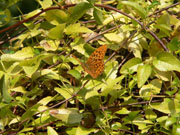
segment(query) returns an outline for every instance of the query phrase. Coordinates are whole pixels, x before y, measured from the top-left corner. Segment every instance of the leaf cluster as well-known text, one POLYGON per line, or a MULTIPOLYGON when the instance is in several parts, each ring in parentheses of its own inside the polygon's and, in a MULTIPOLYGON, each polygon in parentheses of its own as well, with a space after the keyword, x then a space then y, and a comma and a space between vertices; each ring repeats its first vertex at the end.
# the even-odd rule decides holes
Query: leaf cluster
MULTIPOLYGON (((59 134, 66 135, 102 135, 149 134, 153 134, 180 135, 180 94, 179 90, 180 64, 179 58, 180 42, 180 20, 179 16, 180 2, 174 3, 170 0, 162 1, 147 1, 143 0, 129 1, 115 1, 117 0, 106 1, 86 0, 59 1, 53 0, 37 0, 39 7, 35 10, 25 15, 22 15, 22 20, 4 29, 0 29, 1 36, 0 41, 1 48, 0 65, 0 134, 17 134, 21 135, 30 134, 34 135, 42 134, 55 135, 59 134), (70 55, 72 54, 84 61, 88 58, 95 49, 104 44, 108 45, 108 50, 105 56, 105 66, 104 73, 96 79, 94 79, 84 71, 82 67, 75 58, 70 55)), ((8 7, 18 2, 18 0, 11 1, 5 1, 9 4, 0 12, 0 27, 12 22, 18 18, 12 17, 8 7)))

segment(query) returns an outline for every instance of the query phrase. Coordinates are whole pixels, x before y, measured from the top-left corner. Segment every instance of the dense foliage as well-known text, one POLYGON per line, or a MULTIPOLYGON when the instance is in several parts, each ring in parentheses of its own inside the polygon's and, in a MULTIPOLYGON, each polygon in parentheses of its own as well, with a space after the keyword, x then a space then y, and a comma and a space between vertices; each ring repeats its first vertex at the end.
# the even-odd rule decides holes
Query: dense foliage
POLYGON ((36 0, 37 4, 34 11, 24 14, 18 9, 22 16, 12 16, 12 6, 18 8, 18 4, 21 0, 0 0, 0 43, 1 47, 0 68, 0 134, 39 135, 62 135, 100 135, 149 134, 180 135, 180 79, 180 63, 179 59, 180 45, 180 2, 173 0, 131 0, 127 1, 123 0, 111 0, 107 1, 89 0, 66 0, 62 1, 50 0, 36 0), (103 74, 95 79, 85 72, 81 65, 71 54, 85 62, 94 50, 100 46, 106 44, 108 48, 105 57, 105 68, 103 74))

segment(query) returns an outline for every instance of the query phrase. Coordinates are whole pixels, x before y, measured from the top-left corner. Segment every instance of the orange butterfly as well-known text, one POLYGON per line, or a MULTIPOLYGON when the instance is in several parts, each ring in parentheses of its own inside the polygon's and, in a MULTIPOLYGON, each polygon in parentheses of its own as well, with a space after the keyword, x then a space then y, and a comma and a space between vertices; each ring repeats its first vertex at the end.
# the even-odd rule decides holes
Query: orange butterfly
POLYGON ((100 75, 101 75, 104 70, 104 61, 103 61, 105 54, 107 50, 107 45, 104 45, 98 48, 91 54, 86 63, 83 63, 78 59, 74 56, 72 57, 75 57, 79 62, 82 66, 84 70, 94 78, 96 78, 100 75))

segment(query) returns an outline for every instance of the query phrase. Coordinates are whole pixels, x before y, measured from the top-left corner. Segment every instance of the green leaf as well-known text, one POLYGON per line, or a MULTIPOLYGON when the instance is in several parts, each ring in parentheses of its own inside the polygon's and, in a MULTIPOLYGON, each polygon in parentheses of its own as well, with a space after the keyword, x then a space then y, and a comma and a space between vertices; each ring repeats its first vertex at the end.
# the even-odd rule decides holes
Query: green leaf
POLYGON ((152 108, 166 114, 170 114, 179 113, 180 111, 180 105, 179 100, 175 99, 173 100, 167 99, 163 99, 165 100, 161 103, 152 103, 151 106, 152 108))
POLYGON ((66 131, 67 135, 75 135, 77 128, 78 127, 73 127, 75 128, 67 128, 66 131))
POLYGON ((119 84, 116 84, 121 81, 124 77, 122 76, 119 77, 114 79, 108 79, 108 81, 106 83, 108 84, 103 87, 101 95, 103 96, 107 96, 109 93, 115 89, 117 88, 115 87, 119 84))
POLYGON ((25 88, 21 86, 16 87, 9 90, 13 91, 18 92, 25 94, 27 91, 25 91, 25 88))
POLYGON ((76 129, 76 134, 74 135, 88 135, 92 132, 96 131, 96 129, 90 128, 85 128, 81 126, 78 126, 77 131, 76 129))
MULTIPOLYGON (((26 66, 26 65, 22 65, 22 68, 23 68, 24 72, 27 74, 27 76, 31 77, 34 72, 36 72, 38 69, 40 64, 40 62, 41 60, 37 60, 36 63, 34 63, 35 61, 34 62, 32 60, 28 60, 23 62, 23 64, 27 63, 28 64, 29 63, 30 64, 31 63, 32 65, 28 65, 26 66), (32 63, 33 62, 33 63, 32 63)), ((22 64, 22 63, 21 64, 22 64)))
MULTIPOLYGON (((171 27, 170 27, 165 24, 157 24, 153 26, 157 29, 159 29, 163 32, 168 36, 170 36, 171 27)), ((159 35, 162 36, 164 35, 159 35)))
POLYGON ((26 47, 22 48, 22 50, 15 52, 17 53, 11 54, 5 54, 1 55, 1 60, 4 61, 21 61, 34 56, 35 54, 34 53, 34 49, 31 47, 26 47))
POLYGON ((45 76, 47 78, 51 79, 60 80, 60 75, 59 77, 58 71, 54 71, 51 69, 44 69, 41 71, 41 75, 45 76))
POLYGON ((53 3, 53 1, 51 0, 37 0, 42 7, 44 9, 50 7, 53 3))
POLYGON ((41 60, 45 59, 49 57, 52 57, 53 55, 54 54, 50 54, 44 53, 43 55, 43 53, 39 55, 34 57, 31 59, 25 60, 20 62, 20 67, 21 65, 24 71, 27 75, 27 76, 31 77, 33 73, 35 73, 38 69, 41 62, 41 60))
POLYGON ((168 48, 172 51, 176 51, 180 50, 180 42, 177 37, 176 37, 172 39, 168 45, 168 48))
POLYGON ((144 86, 140 89, 139 94, 144 97, 147 97, 149 99, 151 95, 157 94, 161 92, 160 91, 162 86, 162 81, 158 79, 156 79, 152 80, 149 84, 145 85, 142 85, 144 86))
POLYGON ((49 40, 42 40, 41 42, 40 40, 40 44, 45 50, 46 51, 56 51, 58 49, 60 41, 56 40, 57 41, 49 40))
POLYGON ((127 110, 126 108, 122 108, 121 110, 114 112, 117 114, 128 114, 132 111, 127 110))
MULTIPOLYGON (((25 18, 29 18, 39 13, 40 12, 42 11, 38 8, 39 9, 33 10, 33 11, 28 13, 25 17, 25 18)), ((23 24, 26 24, 24 25, 30 24, 31 25, 33 23, 29 23, 27 22, 23 24)))
POLYGON ((123 38, 122 35, 119 35, 115 33, 107 33, 103 35, 110 41, 118 43, 122 42, 123 38))
POLYGON ((175 117, 171 117, 167 119, 165 123, 165 127, 167 128, 177 122, 177 119, 175 117))
POLYGON ((163 122, 168 119, 168 116, 163 116, 156 119, 156 121, 160 123, 163 122))
POLYGON ((58 134, 52 127, 48 126, 47 129, 47 131, 48 135, 58 135, 58 134))
MULTIPOLYGON (((10 13, 9 9, 5 9, 4 11, 0 11, 0 27, 4 26, 5 25, 10 22, 11 18, 11 11, 10 13)), ((1 4, 0 6, 1 8, 1 4)))
POLYGON ((163 71, 172 71, 174 70, 180 72, 180 62, 176 57, 171 54, 167 52, 163 52, 159 53, 156 57, 156 58, 153 62, 153 64, 158 70, 163 71))
POLYGON ((138 118, 139 111, 131 111, 128 115, 129 120, 134 121, 132 120, 136 119, 137 116, 138 118))
POLYGON ((7 61, 3 61, 0 63, 1 69, 1 71, 8 73, 12 75, 16 75, 23 70, 22 69, 22 68, 19 64, 19 62, 8 61, 6 62, 7 61))
POLYGON ((180 125, 176 125, 174 124, 173 126, 172 135, 180 135, 180 125))
POLYGON ((24 135, 26 134, 22 132, 28 132, 29 130, 29 132, 33 130, 35 128, 31 127, 26 127, 28 128, 24 128, 19 132, 17 133, 20 135, 24 135))
POLYGON ((152 120, 150 119, 156 119, 157 117, 156 113, 150 109, 148 109, 145 111, 145 115, 146 119, 152 120))
POLYGON ((137 74, 137 78, 138 88, 142 87, 148 79, 151 74, 152 70, 151 66, 146 64, 145 65, 139 66, 138 67, 137 74))
POLYGON ((160 16, 160 18, 158 18, 157 22, 154 26, 154 27, 159 29, 163 32, 168 36, 170 36, 171 27, 170 20, 170 15, 168 14, 162 14, 164 15, 160 16))
POLYGON ((11 98, 10 94, 8 90, 9 84, 9 78, 10 80, 9 75, 5 74, 1 77, 0 82, 0 91, 2 94, 2 96, 5 102, 10 103, 12 99, 12 96, 11 98))
POLYGON ((69 18, 69 23, 72 23, 70 24, 74 23, 84 15, 87 11, 87 10, 91 8, 91 5, 89 3, 85 2, 80 2, 82 3, 77 4, 73 9, 72 13, 69 18))
POLYGON ((14 1, 8 0, 1 0, 0 9, 6 9, 11 6, 15 4, 19 1, 21 0, 12 0, 14 1))
POLYGON ((137 2, 127 1, 122 1, 119 3, 121 3, 128 6, 132 7, 134 10, 135 8, 135 10, 139 16, 140 15, 143 19, 145 19, 147 14, 144 8, 145 7, 140 6, 137 2))
POLYGON ((99 10, 95 8, 94 9, 93 14, 95 21, 96 19, 97 24, 101 24, 99 25, 103 24, 103 15, 101 11, 100 12, 100 8, 99 10))
POLYGON ((118 71, 118 62, 116 61, 110 61, 104 66, 106 66, 104 72, 106 74, 107 80, 107 82, 109 78, 111 82, 113 80, 111 79, 116 79, 118 71))
POLYGON ((65 24, 60 24, 55 27, 49 30, 48 37, 49 37, 53 39, 62 39, 65 26, 65 24))
POLYGON ((13 62, 13 63, 6 71, 6 72, 11 74, 12 75, 16 75, 20 72, 22 71, 22 67, 20 67, 19 62, 13 62))
POLYGON ((25 110, 27 111, 22 115, 21 119, 22 121, 28 118, 28 119, 32 117, 35 113, 39 112, 38 109, 38 108, 40 105, 41 104, 36 104, 31 107, 27 109, 29 110, 25 110))
POLYGON ((77 109, 70 108, 68 109, 58 109, 50 110, 50 115, 51 115, 56 118, 63 121, 64 122, 68 124, 76 124, 80 123, 80 122, 82 118, 82 114, 79 113, 77 109))
POLYGON ((133 73, 133 72, 137 71, 138 66, 141 64, 142 64, 142 63, 141 59, 137 58, 133 58, 131 59, 124 64, 120 70, 120 73, 123 74, 133 73))
POLYGON ((152 70, 156 73, 155 76, 160 79, 164 81, 170 81, 172 77, 172 73, 169 71, 170 72, 159 71, 159 70, 155 68, 152 70))
POLYGON ((54 10, 50 10, 46 12, 46 14, 45 19, 50 23, 54 25, 60 25, 58 24, 64 23, 68 20, 68 16, 66 12, 62 10, 56 9, 54 10))
POLYGON ((64 87, 66 88, 60 87, 62 88, 56 87, 53 89, 58 92, 60 94, 66 99, 70 98, 71 96, 72 98, 73 90, 72 88, 68 88, 64 87))
POLYGON ((111 130, 117 130, 121 128, 122 128, 122 124, 119 122, 114 122, 116 123, 113 123, 111 128, 113 129, 111 130))
POLYGON ((65 32, 67 35, 79 33, 91 33, 94 31, 92 31, 86 27, 82 26, 80 26, 80 23, 75 23, 77 24, 72 24, 65 28, 65 32))
POLYGON ((80 79, 81 78, 81 74, 76 70, 70 70, 69 69, 68 74, 70 74, 77 79, 80 79))
POLYGON ((160 3, 160 2, 156 0, 153 0, 151 4, 150 4, 148 8, 149 10, 161 4, 160 3))
POLYGON ((76 37, 78 38, 75 38, 74 42, 71 43, 72 48, 78 52, 86 56, 88 56, 84 48, 85 44, 84 38, 83 40, 81 37, 76 37))
POLYGON ((39 101, 38 104, 40 104, 44 106, 48 104, 49 102, 53 100, 53 97, 49 96, 48 96, 44 98, 39 101))

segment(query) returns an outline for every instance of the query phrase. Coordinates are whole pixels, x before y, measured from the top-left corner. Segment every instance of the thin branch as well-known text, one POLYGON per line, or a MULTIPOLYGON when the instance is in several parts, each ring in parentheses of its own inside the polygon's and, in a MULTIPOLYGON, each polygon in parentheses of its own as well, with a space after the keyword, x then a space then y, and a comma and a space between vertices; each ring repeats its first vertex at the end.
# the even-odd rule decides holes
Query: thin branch
POLYGON ((168 51, 168 49, 164 44, 157 36, 156 34, 152 32, 149 28, 144 26, 142 22, 141 22, 135 18, 131 16, 126 13, 121 11, 116 8, 109 6, 109 5, 95 4, 95 6, 105 8, 111 10, 113 10, 121 14, 122 14, 127 17, 137 22, 141 27, 143 29, 149 33, 158 41, 162 48, 166 51, 168 51))
MULTIPOLYGON (((129 15, 128 14, 117 9, 108 5, 99 4, 95 4, 95 6, 105 8, 111 10, 113 10, 121 14, 122 14, 127 17, 137 22, 141 27, 143 29, 151 34, 159 43, 165 51, 168 51, 167 47, 164 44, 153 32, 149 30, 149 28, 144 26, 142 22, 141 22, 135 18, 129 15)), ((56 9, 62 9, 71 7, 77 5, 75 4, 69 4, 71 5, 66 5, 62 7, 53 7, 47 8, 43 10, 35 15, 29 18, 23 20, 17 23, 2 30, 0 32, 1 33, 13 28, 18 26, 24 23, 25 22, 29 21, 37 17, 41 14, 49 10, 56 9)))
MULTIPOLYGON (((88 79, 80 88, 79 90, 74 93, 71 97, 60 102, 54 105, 53 105, 46 109, 36 113, 37 114, 33 114, 35 115, 33 116, 38 115, 46 111, 56 107, 66 102, 71 100, 72 99, 77 96, 77 95, 85 86, 89 81, 88 79)), ((21 125, 28 120, 30 119, 28 118, 24 120, 19 123, 19 127, 21 125)), ((7 131, 2 131, 3 133, 7 131)), ((1 132, 0 131, 0 133, 1 133, 1 132)))
POLYGON ((131 19, 135 21, 144 29, 145 29, 143 24, 137 19, 124 12, 123 13, 120 9, 119 11, 118 9, 108 5, 99 4, 95 4, 95 6, 100 7, 111 10, 113 10, 131 19))
POLYGON ((48 110, 56 107, 66 102, 71 100, 72 99, 77 96, 77 95, 85 86, 89 81, 88 79, 80 88, 77 92, 74 93, 71 97, 56 104, 52 106, 47 109, 44 110, 39 113, 35 114, 36 115, 37 115, 48 110))
POLYGON ((177 2, 177 3, 170 5, 157 11, 147 16, 150 17, 154 15, 160 13, 165 10, 169 10, 167 9, 174 7, 178 5, 180 5, 180 2, 177 2))
MULTIPOLYGON (((60 64, 62 62, 58 60, 56 63, 46 68, 49 69, 50 69, 60 64)), ((64 51, 63 51, 59 54, 58 55, 60 56, 66 52, 64 51)))
POLYGON ((20 25, 33 19, 37 17, 41 14, 49 10, 56 9, 60 9, 60 7, 51 7, 43 10, 31 17, 18 22, 19 23, 17 23, 6 28, 2 30, 0 30, 0 34, 11 29, 16 27, 20 25))
MULTIPOLYGON (((113 108, 111 109, 115 108, 119 108, 131 106, 130 107, 137 105, 142 105, 152 103, 160 103, 164 100, 153 100, 150 102, 151 101, 146 101, 134 103, 126 104, 125 105, 113 106, 103 107, 105 110, 109 109, 113 108)), ((94 110, 92 111, 96 111, 98 110, 94 110)))
MULTIPOLYGON (((131 40, 129 39, 133 39, 132 38, 137 31, 136 30, 132 32, 129 36, 124 42, 123 44, 122 42, 122 45, 116 52, 113 52, 110 57, 106 60, 105 64, 111 59, 112 59, 113 56, 116 55, 117 51, 122 48, 122 47, 123 46, 129 42, 131 40)), ((120 65, 122 65, 127 57, 129 57, 130 54, 129 53, 123 61, 122 61, 118 67, 119 69, 120 65)))
POLYGON ((106 33, 115 29, 118 27, 118 28, 122 25, 117 25, 119 26, 115 26, 106 30, 102 32, 97 34, 94 36, 90 38, 85 41, 86 43, 91 41, 91 40, 95 39, 100 36, 105 34, 106 33))
MULTIPOLYGON (((24 26, 25 28, 19 32, 15 35, 10 38, 5 39, 5 40, 0 42, 0 45, 7 43, 8 41, 16 39, 16 37, 28 30, 28 28, 24 26)), ((35 25, 43 21, 43 19, 39 19, 41 20, 37 20, 36 22, 34 22, 35 25)), ((17 25, 17 28, 15 30, 11 29, 11 31, 19 31, 17 30, 21 28, 18 28, 21 26, 18 27, 17 25)), ((1 41, 5 36, 0 39, 1 41)))

